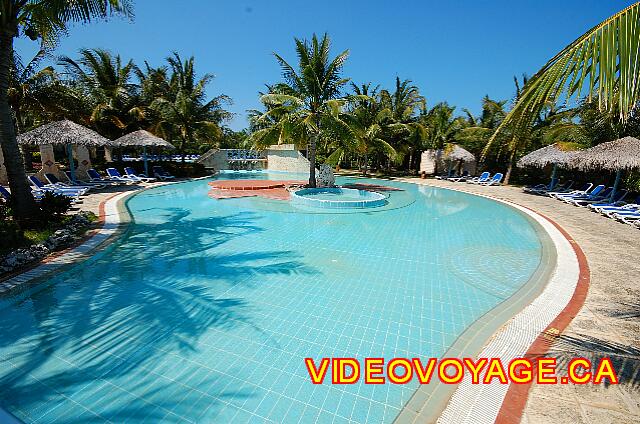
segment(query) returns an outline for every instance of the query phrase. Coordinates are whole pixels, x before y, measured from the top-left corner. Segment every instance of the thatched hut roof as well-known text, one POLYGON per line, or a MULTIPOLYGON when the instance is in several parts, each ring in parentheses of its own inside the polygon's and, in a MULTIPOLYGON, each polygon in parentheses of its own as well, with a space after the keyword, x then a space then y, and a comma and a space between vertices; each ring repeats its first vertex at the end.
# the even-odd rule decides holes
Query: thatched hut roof
POLYGON ((476 159, 473 154, 461 147, 457 145, 453 145, 453 146, 444 150, 443 159, 453 161, 459 161, 461 160, 465 162, 472 162, 476 159))
POLYGON ((58 121, 43 125, 17 137, 19 143, 23 144, 42 145, 57 144, 68 145, 66 144, 89 146, 111 146, 113 142, 94 131, 81 125, 65 119, 65 120, 58 121))
POLYGON ((572 159, 572 165, 582 170, 601 169, 616 171, 640 168, 640 140, 633 137, 628 136, 614 141, 602 143, 586 150, 582 151, 572 159))
POLYGON ((145 130, 138 130, 123 136, 115 140, 114 144, 118 146, 148 147, 159 147, 172 149, 176 148, 172 144, 156 136, 145 130))
POLYGON ((554 143, 554 144, 541 148, 530 153, 521 158, 517 163, 517 167, 526 167, 530 166, 543 168, 548 165, 553 164, 561 166, 568 166, 577 153, 577 150, 572 150, 573 146, 569 143, 554 143))

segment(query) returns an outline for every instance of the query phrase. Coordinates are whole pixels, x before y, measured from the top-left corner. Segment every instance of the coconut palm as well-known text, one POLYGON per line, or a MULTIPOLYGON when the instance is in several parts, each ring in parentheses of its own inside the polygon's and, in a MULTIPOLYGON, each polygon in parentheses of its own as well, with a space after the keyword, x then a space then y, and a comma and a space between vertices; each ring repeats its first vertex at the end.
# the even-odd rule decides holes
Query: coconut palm
MULTIPOLYGON (((566 47, 545 64, 537 73, 526 82, 513 107, 496 131, 488 144, 487 149, 504 133, 508 134, 509 142, 514 147, 524 143, 519 139, 527 137, 544 109, 562 99, 580 98, 585 91, 587 101, 591 102, 595 99, 600 110, 611 112, 615 110, 621 123, 629 120, 636 105, 640 99, 640 32, 635 30, 640 22, 640 3, 635 3, 595 26, 566 47)), ((516 149, 512 149, 515 157, 516 149)))
POLYGON ((298 60, 297 69, 275 52, 274 55, 281 67, 284 84, 280 84, 277 92, 263 95, 260 100, 269 107, 254 123, 266 126, 252 134, 252 141, 260 146, 272 142, 280 142, 288 141, 301 144, 306 143, 310 167, 309 186, 315 187, 316 147, 323 134, 324 130, 332 126, 340 112, 343 101, 337 100, 341 94, 341 90, 348 80, 341 77, 342 68, 349 54, 347 49, 332 59, 330 55, 331 41, 326 33, 320 40, 314 33, 310 42, 295 38, 296 50, 298 60), (265 125, 270 120, 274 121, 269 125, 265 125))
POLYGON ((68 82, 72 97, 83 108, 87 123, 94 127, 98 132, 111 139, 115 139, 133 130, 136 125, 136 115, 135 111, 139 101, 139 86, 132 81, 132 77, 136 68, 131 60, 123 64, 120 55, 114 55, 103 49, 80 49, 80 59, 75 60, 65 56, 60 58, 60 63, 64 68, 69 78, 68 82))
MULTIPOLYGON (((195 61, 193 57, 183 61, 178 53, 174 52, 167 60, 171 70, 171 75, 169 79, 168 89, 162 96, 157 98, 150 104, 149 109, 155 113, 158 119, 155 125, 156 131, 169 141, 177 137, 179 141, 178 150, 184 157, 185 149, 188 144, 193 146, 197 143, 201 145, 210 144, 221 138, 222 134, 221 124, 230 118, 232 114, 224 109, 224 105, 230 103, 230 99, 224 95, 219 95, 207 101, 206 86, 215 78, 210 74, 205 74, 202 78, 198 79, 195 72, 195 61)), ((156 84, 163 84, 158 74, 156 84)))
POLYGON ((12 195, 14 217, 23 222, 35 217, 37 209, 26 180, 24 165, 17 142, 14 124, 9 102, 9 89, 14 39, 23 36, 39 41, 46 47, 52 47, 60 35, 66 33, 69 23, 78 22, 88 22, 96 18, 104 18, 113 14, 132 15, 129 0, 66 0, 55 1, 33 0, 0 0, 0 140, 12 195))
POLYGON ((386 126, 392 125, 392 114, 390 109, 384 107, 378 96, 378 87, 371 87, 371 83, 360 86, 352 84, 354 94, 347 97, 346 111, 340 114, 336 121, 337 125, 333 125, 330 131, 335 133, 334 142, 338 145, 326 161, 331 164, 338 164, 347 153, 353 153, 361 159, 363 175, 367 176, 370 155, 374 153, 381 153, 386 156, 393 157, 396 153, 395 149, 383 138, 386 126))

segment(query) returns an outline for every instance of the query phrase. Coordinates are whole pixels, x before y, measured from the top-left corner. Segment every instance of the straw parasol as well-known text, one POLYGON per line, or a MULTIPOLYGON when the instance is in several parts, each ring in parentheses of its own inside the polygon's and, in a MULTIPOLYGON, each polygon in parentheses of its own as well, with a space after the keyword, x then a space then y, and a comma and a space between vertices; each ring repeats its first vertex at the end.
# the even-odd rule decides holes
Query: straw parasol
POLYGON ((527 167, 529 166, 543 168, 551 164, 553 165, 550 185, 551 187, 556 179, 557 170, 558 166, 567 167, 571 165, 571 162, 577 153, 576 149, 577 145, 573 143, 558 142, 534 151, 521 158, 517 163, 517 167, 527 167))
POLYGON ((572 158, 571 164, 579 169, 583 170, 602 169, 612 171, 616 171, 616 177, 610 199, 613 200, 621 179, 622 173, 626 170, 640 168, 640 140, 633 137, 627 136, 614 141, 602 143, 591 148, 584 150, 572 158))
POLYGON ((450 144, 445 147, 443 151, 443 159, 449 162, 448 171, 448 176, 451 176, 451 172, 454 162, 471 162, 475 161, 475 156, 471 153, 463 148, 455 144, 450 144))
POLYGON ((147 147, 157 147, 173 149, 176 147, 162 138, 156 136, 145 130, 138 130, 118 138, 114 142, 115 145, 120 146, 143 147, 143 155, 145 174, 149 176, 148 169, 148 164, 146 150, 147 147))
POLYGON ((17 138, 20 144, 44 145, 55 144, 61 144, 66 146, 69 157, 71 178, 75 182, 76 179, 73 158, 72 145, 91 146, 111 146, 112 142, 96 132, 83 126, 65 119, 58 121, 43 125, 30 131, 20 135, 17 138))

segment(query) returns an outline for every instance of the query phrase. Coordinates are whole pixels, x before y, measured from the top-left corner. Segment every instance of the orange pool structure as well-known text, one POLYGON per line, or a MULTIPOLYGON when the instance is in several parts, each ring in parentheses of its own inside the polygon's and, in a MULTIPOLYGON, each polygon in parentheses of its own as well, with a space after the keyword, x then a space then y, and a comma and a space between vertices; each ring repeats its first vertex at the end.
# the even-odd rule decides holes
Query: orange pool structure
POLYGON ((253 197, 257 196, 270 199, 279 200, 288 200, 291 198, 287 187, 305 185, 308 181, 296 180, 285 180, 281 181, 267 180, 246 180, 222 180, 212 181, 207 183, 212 187, 208 194, 211 198, 219 199, 249 197, 253 197))

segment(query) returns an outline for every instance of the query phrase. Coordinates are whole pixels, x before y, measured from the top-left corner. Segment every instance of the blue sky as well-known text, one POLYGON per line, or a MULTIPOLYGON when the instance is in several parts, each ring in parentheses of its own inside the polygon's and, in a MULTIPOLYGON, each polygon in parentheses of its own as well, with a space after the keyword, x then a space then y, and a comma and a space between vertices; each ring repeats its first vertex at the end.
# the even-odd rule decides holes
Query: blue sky
MULTIPOLYGON (((280 80, 280 70, 272 54, 278 52, 291 62, 295 62, 293 37, 308 38, 314 33, 330 33, 336 53, 348 48, 351 54, 343 73, 357 83, 370 81, 391 88, 396 76, 413 80, 431 106, 440 101, 449 101, 461 114, 464 107, 478 114, 482 95, 498 99, 511 98, 514 91, 513 76, 533 73, 558 51, 588 29, 632 2, 615 0, 545 0, 423 1, 325 0, 320 2, 265 0, 136 0, 134 21, 115 18, 109 21, 73 27, 69 36, 62 39, 54 54, 75 57, 81 47, 102 47, 140 64, 145 60, 155 66, 160 65, 172 50, 176 50, 184 57, 195 55, 197 71, 212 73, 217 77, 209 88, 210 95, 227 94, 235 101, 229 109, 237 115, 229 125, 236 130, 246 127, 246 109, 259 108, 258 93, 266 84, 280 80)), ((26 40, 17 40, 16 49, 25 61, 35 53, 36 46, 26 40)))

